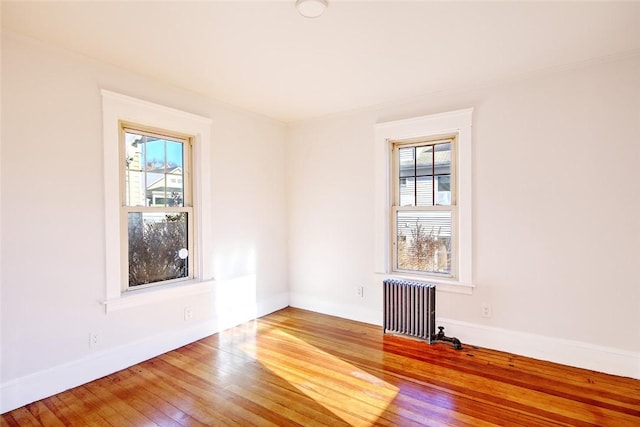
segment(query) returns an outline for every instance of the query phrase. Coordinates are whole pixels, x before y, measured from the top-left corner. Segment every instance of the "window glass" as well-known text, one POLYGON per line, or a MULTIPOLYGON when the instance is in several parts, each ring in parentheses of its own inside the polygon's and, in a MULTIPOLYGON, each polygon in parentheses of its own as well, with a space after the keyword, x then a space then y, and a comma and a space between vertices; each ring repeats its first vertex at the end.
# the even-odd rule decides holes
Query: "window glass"
POLYGON ((451 173, 451 143, 446 143, 444 144, 439 144, 435 146, 436 149, 434 155, 434 174, 439 175, 447 175, 451 173))
POLYGON ((416 206, 433 206, 433 176, 422 176, 417 178, 416 195, 416 206))
POLYGON ((162 136, 127 128, 124 133, 124 150, 125 154, 124 175, 124 204, 127 220, 128 288, 141 287, 191 277, 189 261, 190 250, 192 243, 189 226, 191 208, 185 170, 188 165, 186 158, 189 147, 188 140, 175 139, 169 136, 162 136))
POLYGON ((399 199, 400 197, 399 204, 402 206, 413 206, 415 203, 415 178, 411 177, 412 178, 400 178, 399 199))
POLYGON ((449 174, 444 176, 436 176, 437 181, 436 192, 437 190, 435 201, 436 205, 451 205, 451 178, 449 174))
POLYGON ((153 137, 129 131, 125 133, 125 152, 126 160, 125 171, 126 187, 125 202, 126 206, 184 206, 184 143, 163 138, 153 137))
POLYGON ((128 214, 128 242, 129 286, 136 286, 187 277, 189 269, 188 262, 188 246, 187 213, 154 212, 150 213, 133 212, 128 214))
POLYGON ((452 144, 450 139, 425 142, 396 142, 394 146, 397 164, 395 169, 398 175, 393 180, 399 182, 394 211, 395 231, 394 241, 395 247, 395 269, 400 270, 443 274, 449 276, 453 275, 451 244, 454 231, 452 225, 453 211, 446 208, 452 205, 451 175, 452 171, 452 144))
POLYGON ((433 146, 424 146, 416 148, 416 176, 428 176, 433 175, 433 146))
POLYGON ((397 215, 396 233, 397 245, 397 269, 405 270, 451 274, 451 248, 452 220, 451 211, 431 211, 425 212, 415 211, 405 212, 399 211, 397 215))
POLYGON ((451 176, 451 143, 447 142, 398 148, 399 206, 422 206, 451 205, 450 189, 445 190, 445 180, 451 176))
POLYGON ((406 148, 401 148, 399 151, 399 177, 415 176, 415 147, 408 147, 406 148))

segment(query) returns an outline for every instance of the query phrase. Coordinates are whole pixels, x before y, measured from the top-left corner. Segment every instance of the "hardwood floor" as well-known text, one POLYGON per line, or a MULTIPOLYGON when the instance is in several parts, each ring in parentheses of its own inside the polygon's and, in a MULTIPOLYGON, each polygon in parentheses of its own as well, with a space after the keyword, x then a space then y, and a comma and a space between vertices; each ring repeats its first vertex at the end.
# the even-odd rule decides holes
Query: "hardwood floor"
POLYGON ((640 426, 640 381, 568 367, 466 345, 463 351, 456 351, 446 344, 429 345, 405 338, 382 334, 381 328, 297 309, 287 308, 258 320, 209 337, 106 377, 4 414, 0 419, 0 426, 153 426, 246 425, 269 426, 434 426, 447 425, 464 426, 515 425, 530 426, 640 426))

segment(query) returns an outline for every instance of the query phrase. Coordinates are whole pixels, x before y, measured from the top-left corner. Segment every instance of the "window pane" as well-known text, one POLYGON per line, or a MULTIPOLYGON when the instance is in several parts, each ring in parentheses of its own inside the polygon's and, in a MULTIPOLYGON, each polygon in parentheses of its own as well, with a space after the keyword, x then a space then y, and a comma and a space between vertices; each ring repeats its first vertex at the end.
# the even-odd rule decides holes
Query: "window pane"
POLYGON ((415 147, 408 147, 406 148, 399 148, 399 177, 415 176, 415 147))
POLYGON ((435 154, 435 174, 451 174, 451 146, 450 142, 445 144, 439 144, 435 146, 436 151, 435 154))
POLYGON ((166 158, 165 149, 165 141, 157 138, 145 136, 145 151, 146 155, 145 164, 145 169, 149 171, 161 172, 164 168, 166 158))
POLYGON ((451 206, 451 183, 450 174, 445 176, 436 176, 436 198, 435 203, 438 205, 442 205, 451 206))
POLYGON ((155 172, 146 172, 146 188, 147 206, 166 206, 165 202, 166 200, 165 176, 163 173, 155 172))
POLYGON ((125 175, 125 206, 145 206, 145 193, 144 176, 143 172, 132 170, 126 170, 125 175))
POLYGON ((400 206, 415 206, 415 178, 400 178, 399 189, 399 202, 400 206))
POLYGON ((168 198, 167 202, 167 206, 184 206, 184 197, 183 176, 181 168, 176 168, 166 175, 167 184, 166 182, 166 189, 168 198))
POLYGON ((142 170, 143 159, 142 154, 142 145, 141 143, 142 137, 139 135, 129 133, 125 133, 125 146, 126 168, 129 170, 134 170, 138 171, 142 170))
POLYGON ((145 191, 144 176, 142 172, 144 160, 142 149, 142 136, 130 133, 125 133, 125 206, 145 206, 145 191))
POLYGON ((433 146, 428 146, 424 147, 416 147, 416 157, 417 167, 416 174, 419 176, 429 175, 433 175, 433 146))
POLYGON ((417 197, 417 206, 433 206, 433 177, 429 176, 425 177, 417 177, 417 189, 416 193, 417 197))
POLYGON ((162 212, 144 213, 136 212, 128 214, 128 246, 129 268, 129 286, 136 286, 185 277, 189 276, 187 225, 187 212, 174 213, 162 212))
POLYGON ((171 141, 166 141, 166 154, 167 164, 170 169, 183 168, 183 144, 179 142, 171 141))
POLYGON ((451 212, 397 212, 397 235, 397 269, 451 274, 451 212))

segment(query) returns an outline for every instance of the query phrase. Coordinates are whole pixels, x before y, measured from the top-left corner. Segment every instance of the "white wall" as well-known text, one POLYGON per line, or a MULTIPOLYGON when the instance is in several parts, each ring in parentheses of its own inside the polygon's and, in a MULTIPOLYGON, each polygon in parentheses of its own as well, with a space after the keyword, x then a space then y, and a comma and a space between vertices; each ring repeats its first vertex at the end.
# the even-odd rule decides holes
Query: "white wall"
POLYGON ((425 96, 400 104, 287 126, 3 31, 2 40, 2 102, 1 205, 2 258, 0 411, 5 411, 196 339, 241 319, 221 317, 220 302, 233 312, 263 314, 287 305, 290 290, 293 305, 379 324, 381 320, 381 282, 373 273, 373 124, 474 106, 474 290, 472 295, 438 292, 438 314, 450 335, 458 335, 463 341, 640 378, 640 226, 638 222, 640 169, 640 60, 639 56, 552 73, 472 91, 425 96), (212 293, 104 314, 104 252, 101 87, 212 118, 212 191, 215 258, 211 260, 219 288, 212 293), (102 340, 98 348, 89 348, 89 332, 98 331, 102 340), (483 302, 492 304, 493 317, 480 318, 480 309, 483 302), (193 322, 183 321, 183 309, 187 304, 195 310, 193 322), (356 297, 355 286, 365 286, 365 298, 356 297))
POLYGON ((245 319, 224 317, 236 313, 261 315, 288 305, 287 238, 285 183, 285 124, 241 111, 90 60, 4 32, 2 36, 2 227, 2 370, 2 411, 89 379, 216 331, 220 328, 245 319), (210 260, 218 286, 217 291, 104 314, 105 260, 101 88, 110 90, 212 118, 211 190, 214 258, 210 260), (100 346, 89 348, 89 332, 100 332, 100 346), (183 319, 183 307, 191 305, 195 318, 188 322, 183 319))
POLYGON ((469 295, 438 291, 438 315, 450 335, 458 335, 463 341, 575 365, 640 378, 640 190, 640 56, 603 61, 468 91, 419 97, 408 102, 296 124, 291 127, 288 153, 289 239, 291 304, 377 324, 382 324, 381 279, 374 275, 372 245, 374 200, 373 127, 375 123, 473 107, 473 257, 475 290, 469 295), (492 304, 492 318, 481 318, 482 303, 492 304), (365 298, 356 297, 355 286, 365 286, 365 298))

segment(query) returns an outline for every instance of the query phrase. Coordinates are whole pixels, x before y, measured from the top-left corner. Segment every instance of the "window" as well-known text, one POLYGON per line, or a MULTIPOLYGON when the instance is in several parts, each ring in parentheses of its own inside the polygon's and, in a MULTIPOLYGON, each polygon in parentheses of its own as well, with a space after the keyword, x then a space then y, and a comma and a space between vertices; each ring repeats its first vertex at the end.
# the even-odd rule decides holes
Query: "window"
POLYGON ((122 232, 127 236, 121 239, 125 247, 122 251, 127 253, 123 282, 127 289, 140 288, 193 278, 193 238, 193 207, 190 177, 191 161, 191 138, 158 130, 152 131, 138 125, 123 123, 121 132, 122 166, 121 184, 122 188, 122 232))
POLYGON ((392 224, 394 231, 392 235, 393 271, 408 271, 418 273, 429 273, 452 277, 455 271, 452 247, 456 232, 453 219, 455 215, 455 193, 452 198, 451 180, 455 175, 455 136, 423 141, 392 141, 393 159, 393 174, 391 183, 393 206, 392 224))
POLYGON ((383 277, 392 276, 426 280, 437 284, 438 288, 458 292, 469 292, 472 285, 471 138, 472 109, 468 109, 390 122, 380 123, 375 126, 375 164, 374 259, 375 273, 383 277))
POLYGON ((211 154, 211 119, 102 89, 104 170, 105 242, 105 279, 106 285, 104 305, 107 312, 180 297, 211 292, 213 281, 213 264, 211 154))

